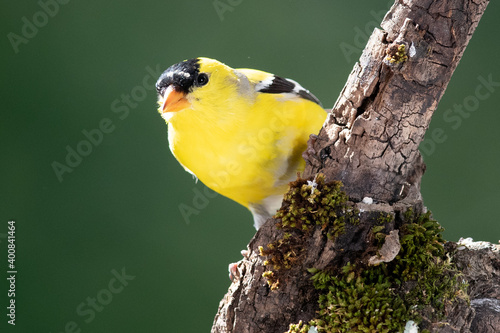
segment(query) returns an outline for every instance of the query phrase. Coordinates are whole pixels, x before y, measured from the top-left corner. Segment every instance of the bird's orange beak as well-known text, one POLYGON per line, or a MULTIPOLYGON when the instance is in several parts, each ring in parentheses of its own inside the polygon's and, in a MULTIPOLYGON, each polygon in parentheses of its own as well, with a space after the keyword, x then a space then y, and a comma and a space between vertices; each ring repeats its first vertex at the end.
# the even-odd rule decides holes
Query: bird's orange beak
POLYGON ((159 102, 160 104, 160 110, 159 108, 160 113, 177 112, 191 106, 189 102, 186 98, 186 93, 175 90, 171 84, 165 91, 162 97, 159 102))

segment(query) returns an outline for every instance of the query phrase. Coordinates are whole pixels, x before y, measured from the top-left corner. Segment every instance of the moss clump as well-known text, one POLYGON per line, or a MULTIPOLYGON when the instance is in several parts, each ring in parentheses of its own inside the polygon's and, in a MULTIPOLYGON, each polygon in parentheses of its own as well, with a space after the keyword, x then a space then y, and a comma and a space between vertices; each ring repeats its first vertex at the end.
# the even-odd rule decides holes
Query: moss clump
POLYGON ((400 229, 401 236, 400 237, 401 249, 394 261, 390 263, 389 267, 393 275, 402 278, 395 281, 399 284, 409 280, 416 280, 427 267, 434 258, 442 258, 444 255, 444 240, 441 234, 444 230, 437 221, 431 219, 431 213, 428 212, 417 217, 416 218, 411 210, 406 217, 406 223, 400 229))
POLYGON ((387 235, 388 234, 384 233, 387 224, 391 223, 394 219, 394 215, 387 213, 380 213, 380 215, 377 221, 377 225, 376 225, 371 228, 371 232, 374 238, 374 245, 378 247, 380 249, 384 243, 385 239, 387 235))
POLYGON ((394 44, 396 45, 391 45, 386 51, 387 56, 385 60, 392 64, 400 64, 405 62, 409 59, 408 58, 406 51, 406 46, 403 44, 397 45, 399 44, 394 44))
POLYGON ((279 279, 278 279, 273 271, 265 271, 262 275, 267 281, 268 285, 269 285, 271 290, 275 290, 279 288, 279 279))
POLYGON ((294 263, 299 259, 299 255, 302 251, 302 245, 296 237, 293 237, 291 233, 285 233, 284 238, 269 244, 268 243, 266 251, 262 246, 259 247, 260 255, 263 256, 267 256, 270 258, 268 260, 264 261, 264 265, 272 265, 274 270, 278 270, 283 268, 290 269, 294 263))
POLYGON ((394 220, 394 216, 392 214, 388 213, 380 213, 380 215, 377 221, 378 224, 380 225, 384 225, 389 223, 393 221, 394 220))
POLYGON ((324 230, 329 238, 333 238, 344 232, 345 221, 353 223, 357 221, 351 209, 346 204, 348 197, 341 189, 342 184, 338 181, 333 181, 326 184, 324 175, 318 174, 314 180, 298 179, 290 184, 290 189, 285 195, 283 204, 274 217, 281 220, 276 227, 286 229, 295 229, 307 233, 316 225, 321 225, 322 230, 324 230))
POLYGON ((312 278, 315 288, 324 292, 319 298, 320 309, 317 318, 309 322, 309 327, 314 326, 320 332, 397 332, 408 318, 406 305, 402 298, 391 290, 391 283, 390 278, 382 274, 376 276, 367 270, 356 270, 356 266, 347 264, 338 275, 312 269, 309 271, 314 274, 312 278))
POLYGON ((437 221, 432 220, 430 211, 415 218, 413 211, 408 211, 407 222, 401 228, 401 250, 394 260, 387 265, 395 284, 402 287, 406 292, 405 298, 408 303, 413 305, 415 311, 421 310, 426 306, 430 306, 434 311, 430 316, 434 321, 444 318, 444 305, 453 301, 456 297, 467 298, 466 293, 467 285, 461 281, 461 276, 444 249, 444 241, 441 234, 444 230, 437 221))
POLYGON ((274 217, 279 220, 276 226, 284 231, 283 238, 273 242, 264 247, 259 248, 261 257, 266 255, 267 259, 263 264, 272 266, 272 270, 267 271, 265 277, 273 290, 279 287, 279 270, 289 269, 302 259, 304 244, 315 226, 319 225, 328 238, 332 239, 343 233, 346 221, 354 224, 358 222, 357 213, 347 203, 348 197, 341 189, 342 183, 337 181, 326 182, 324 175, 319 174, 312 180, 298 178, 296 181, 290 183, 289 191, 284 196, 283 204, 274 217))
POLYGON ((271 270, 264 272, 263 275, 272 291, 278 289, 280 284, 278 271, 279 272, 285 269, 290 269, 292 265, 301 260, 303 252, 303 239, 295 233, 286 232, 281 240, 280 239, 267 245, 266 248, 259 246, 259 254, 268 258, 268 259, 264 261, 264 265, 271 266, 271 270))
MULTIPOLYGON (((424 313, 427 320, 435 321, 444 317, 444 305, 452 301, 457 297, 464 297, 467 286, 459 281, 460 277, 457 271, 444 251, 441 226, 435 221, 431 219, 430 212, 416 217, 411 210, 404 215, 406 220, 400 230, 401 238, 401 250, 393 261, 376 266, 358 267, 348 264, 338 272, 310 269, 315 288, 323 292, 319 298, 319 310, 317 318, 296 328, 291 326, 289 332, 307 332, 310 327, 315 327, 318 332, 402 332, 408 319, 419 323, 423 321, 424 313)), ((381 234, 383 225, 371 228, 381 234)))
POLYGON ((288 333, 289 332, 298 333, 309 333, 310 327, 310 325, 305 324, 301 321, 300 320, 298 324, 290 324, 288 333))

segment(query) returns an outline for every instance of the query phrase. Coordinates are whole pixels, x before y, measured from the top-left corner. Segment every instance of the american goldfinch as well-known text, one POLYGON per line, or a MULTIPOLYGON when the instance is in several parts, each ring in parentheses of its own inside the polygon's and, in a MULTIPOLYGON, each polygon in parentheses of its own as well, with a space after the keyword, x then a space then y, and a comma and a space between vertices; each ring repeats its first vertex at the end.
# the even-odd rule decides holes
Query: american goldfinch
POLYGON ((183 61, 170 67, 161 75, 156 84, 158 95, 159 112, 168 124, 168 138, 171 151, 183 167, 210 188, 248 208, 253 214, 256 230, 279 209, 283 195, 286 191, 288 183, 296 178, 296 173, 304 169, 305 163, 301 155, 306 150, 309 134, 318 133, 324 122, 327 114, 316 97, 296 82, 262 71, 250 69, 234 69, 216 60, 201 57, 183 61))

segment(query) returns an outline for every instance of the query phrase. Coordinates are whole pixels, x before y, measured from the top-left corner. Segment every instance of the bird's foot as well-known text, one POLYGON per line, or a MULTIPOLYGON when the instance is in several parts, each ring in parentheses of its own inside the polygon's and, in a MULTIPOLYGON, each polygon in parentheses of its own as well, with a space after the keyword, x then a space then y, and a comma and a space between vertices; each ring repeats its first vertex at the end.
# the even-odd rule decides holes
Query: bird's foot
MULTIPOLYGON (((240 278, 241 274, 240 269, 239 271, 238 264, 240 262, 235 262, 237 263, 231 263, 228 265, 229 277, 232 282, 236 281, 235 280, 240 278)), ((248 250, 242 250, 241 253, 244 258, 244 260, 246 259, 248 260, 249 259, 250 251, 248 250)))
POLYGON ((238 263, 230 263, 228 267, 229 275, 230 280, 233 282, 240 277, 240 272, 238 268, 238 263))

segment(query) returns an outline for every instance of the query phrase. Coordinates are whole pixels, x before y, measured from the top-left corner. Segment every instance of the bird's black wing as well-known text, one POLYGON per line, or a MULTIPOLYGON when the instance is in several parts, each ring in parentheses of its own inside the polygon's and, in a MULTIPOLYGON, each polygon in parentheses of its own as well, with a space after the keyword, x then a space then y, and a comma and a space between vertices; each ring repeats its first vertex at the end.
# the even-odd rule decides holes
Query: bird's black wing
POLYGON ((294 94, 300 97, 313 102, 321 106, 321 102, 311 93, 306 89, 296 82, 290 79, 283 78, 278 76, 273 76, 271 80, 267 80, 259 82, 257 86, 257 91, 259 92, 277 94, 285 93, 289 93, 294 94))

